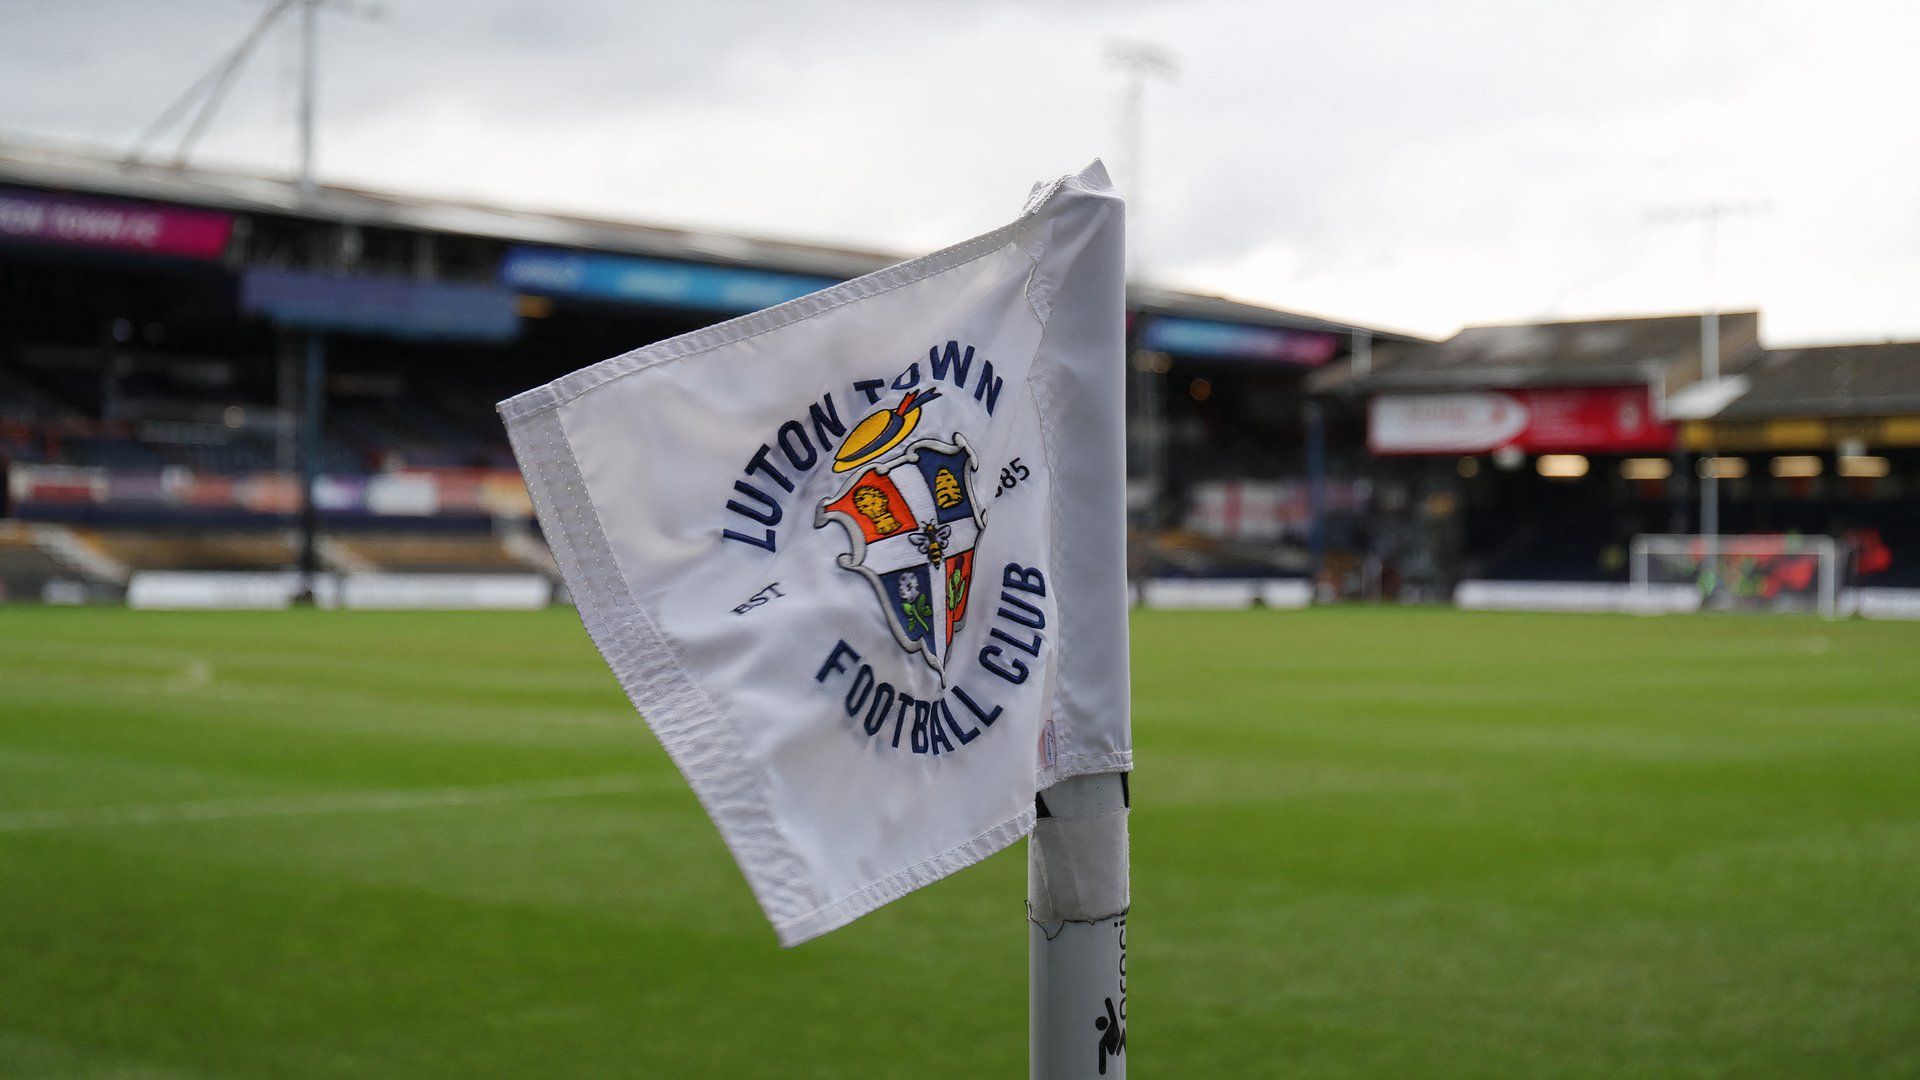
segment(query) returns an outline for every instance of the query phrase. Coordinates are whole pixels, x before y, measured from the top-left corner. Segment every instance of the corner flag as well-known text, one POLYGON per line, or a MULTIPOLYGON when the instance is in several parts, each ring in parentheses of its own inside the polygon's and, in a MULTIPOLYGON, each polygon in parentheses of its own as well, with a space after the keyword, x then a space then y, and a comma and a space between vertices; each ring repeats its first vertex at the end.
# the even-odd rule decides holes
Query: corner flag
POLYGON ((784 946, 804 942, 1009 845, 1035 827, 1035 793, 1073 776, 1129 771, 1123 437, 1124 295, 1122 206, 1099 165, 1037 188, 1014 223, 956 246, 742 318, 611 358, 499 405, 548 541, 592 640, 717 825, 784 946))

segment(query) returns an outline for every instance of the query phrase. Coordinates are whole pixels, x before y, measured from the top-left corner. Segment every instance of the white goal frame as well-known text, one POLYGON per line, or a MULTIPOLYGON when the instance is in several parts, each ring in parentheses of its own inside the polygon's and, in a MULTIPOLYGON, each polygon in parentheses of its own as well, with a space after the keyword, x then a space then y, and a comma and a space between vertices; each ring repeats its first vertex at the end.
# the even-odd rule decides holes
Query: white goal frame
MULTIPOLYGON (((1839 617, 1843 546, 1836 538, 1824 535, 1754 535, 1644 534, 1633 537, 1630 550, 1631 583, 1636 606, 1645 611, 1655 610, 1654 584, 1650 573, 1652 557, 1659 554, 1694 557, 1696 550, 1705 548, 1703 562, 1729 556, 1776 556, 1786 554, 1811 554, 1819 557, 1814 610, 1825 619, 1839 617)), ((1703 596, 1700 610, 1712 609, 1711 597, 1703 596)))

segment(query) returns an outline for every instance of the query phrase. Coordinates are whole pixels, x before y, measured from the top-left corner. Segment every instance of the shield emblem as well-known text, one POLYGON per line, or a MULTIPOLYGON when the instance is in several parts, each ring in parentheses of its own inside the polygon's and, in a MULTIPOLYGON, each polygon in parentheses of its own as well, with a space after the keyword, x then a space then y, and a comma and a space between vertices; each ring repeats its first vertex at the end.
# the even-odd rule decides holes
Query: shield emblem
POLYGON ((839 566, 865 576, 872 585, 896 642, 908 653, 919 653, 936 672, 943 672, 954 635, 966 618, 975 550, 986 516, 972 486, 978 459, 963 436, 955 432, 950 443, 928 438, 909 443, 901 455, 864 469, 817 509, 816 528, 835 521, 846 529, 852 549, 838 557, 839 566))

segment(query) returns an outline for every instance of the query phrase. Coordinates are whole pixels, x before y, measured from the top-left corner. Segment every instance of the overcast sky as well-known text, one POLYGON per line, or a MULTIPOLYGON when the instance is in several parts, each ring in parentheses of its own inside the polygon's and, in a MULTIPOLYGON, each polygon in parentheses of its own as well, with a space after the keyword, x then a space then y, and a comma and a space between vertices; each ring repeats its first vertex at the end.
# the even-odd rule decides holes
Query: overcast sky
MULTIPOLYGON (((379 0, 379 16, 323 15, 319 167, 324 180, 914 253, 963 239, 1009 219, 1033 182, 1105 156, 1137 204, 1136 238, 1148 277, 1159 283, 1441 336, 1466 323, 1700 309, 1708 290, 1702 226, 1659 220, 1658 210, 1724 199, 1771 206, 1722 226, 1716 301, 1761 308, 1773 344, 1920 337, 1920 7, 1909 0, 1668 0, 1300 3, 894 2, 649 3, 626 0, 379 0), (1111 39, 1149 39, 1177 55, 1181 73, 1148 91, 1145 168, 1130 176, 1120 136, 1121 77, 1103 59, 1111 39)), ((52 138, 123 148, 258 18, 265 0, 0 0, 0 136, 52 138)), ((285 170, 293 164, 297 48, 291 20, 257 54, 195 153, 198 161, 285 170)))

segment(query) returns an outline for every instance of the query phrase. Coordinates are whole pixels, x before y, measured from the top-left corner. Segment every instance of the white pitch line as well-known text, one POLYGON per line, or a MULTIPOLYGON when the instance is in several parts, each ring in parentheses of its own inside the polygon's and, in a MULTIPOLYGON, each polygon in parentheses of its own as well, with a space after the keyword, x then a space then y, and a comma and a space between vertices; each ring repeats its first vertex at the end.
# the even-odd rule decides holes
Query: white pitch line
POLYGON ((181 693, 197 690, 210 684, 213 680, 213 666, 208 660, 197 659, 179 671, 168 676, 161 687, 165 693, 181 693))
POLYGON ((422 809, 639 792, 652 786, 640 778, 621 775, 605 775, 458 787, 337 792, 305 795, 248 797, 164 803, 0 811, 0 833, 18 833, 79 827, 162 824, 253 817, 422 809))
MULTIPOLYGON (((113 643, 29 642, 10 643, 9 656, 17 659, 23 650, 30 654, 36 651, 60 660, 107 666, 134 664, 180 665, 173 671, 125 669, 109 673, 124 682, 144 686, 157 682, 159 691, 171 694, 195 691, 214 683, 215 670, 211 661, 195 654, 176 650, 113 643)), ((70 685, 77 683, 90 686, 98 685, 99 677, 86 675, 52 676, 35 670, 31 675, 36 681, 70 685)))

